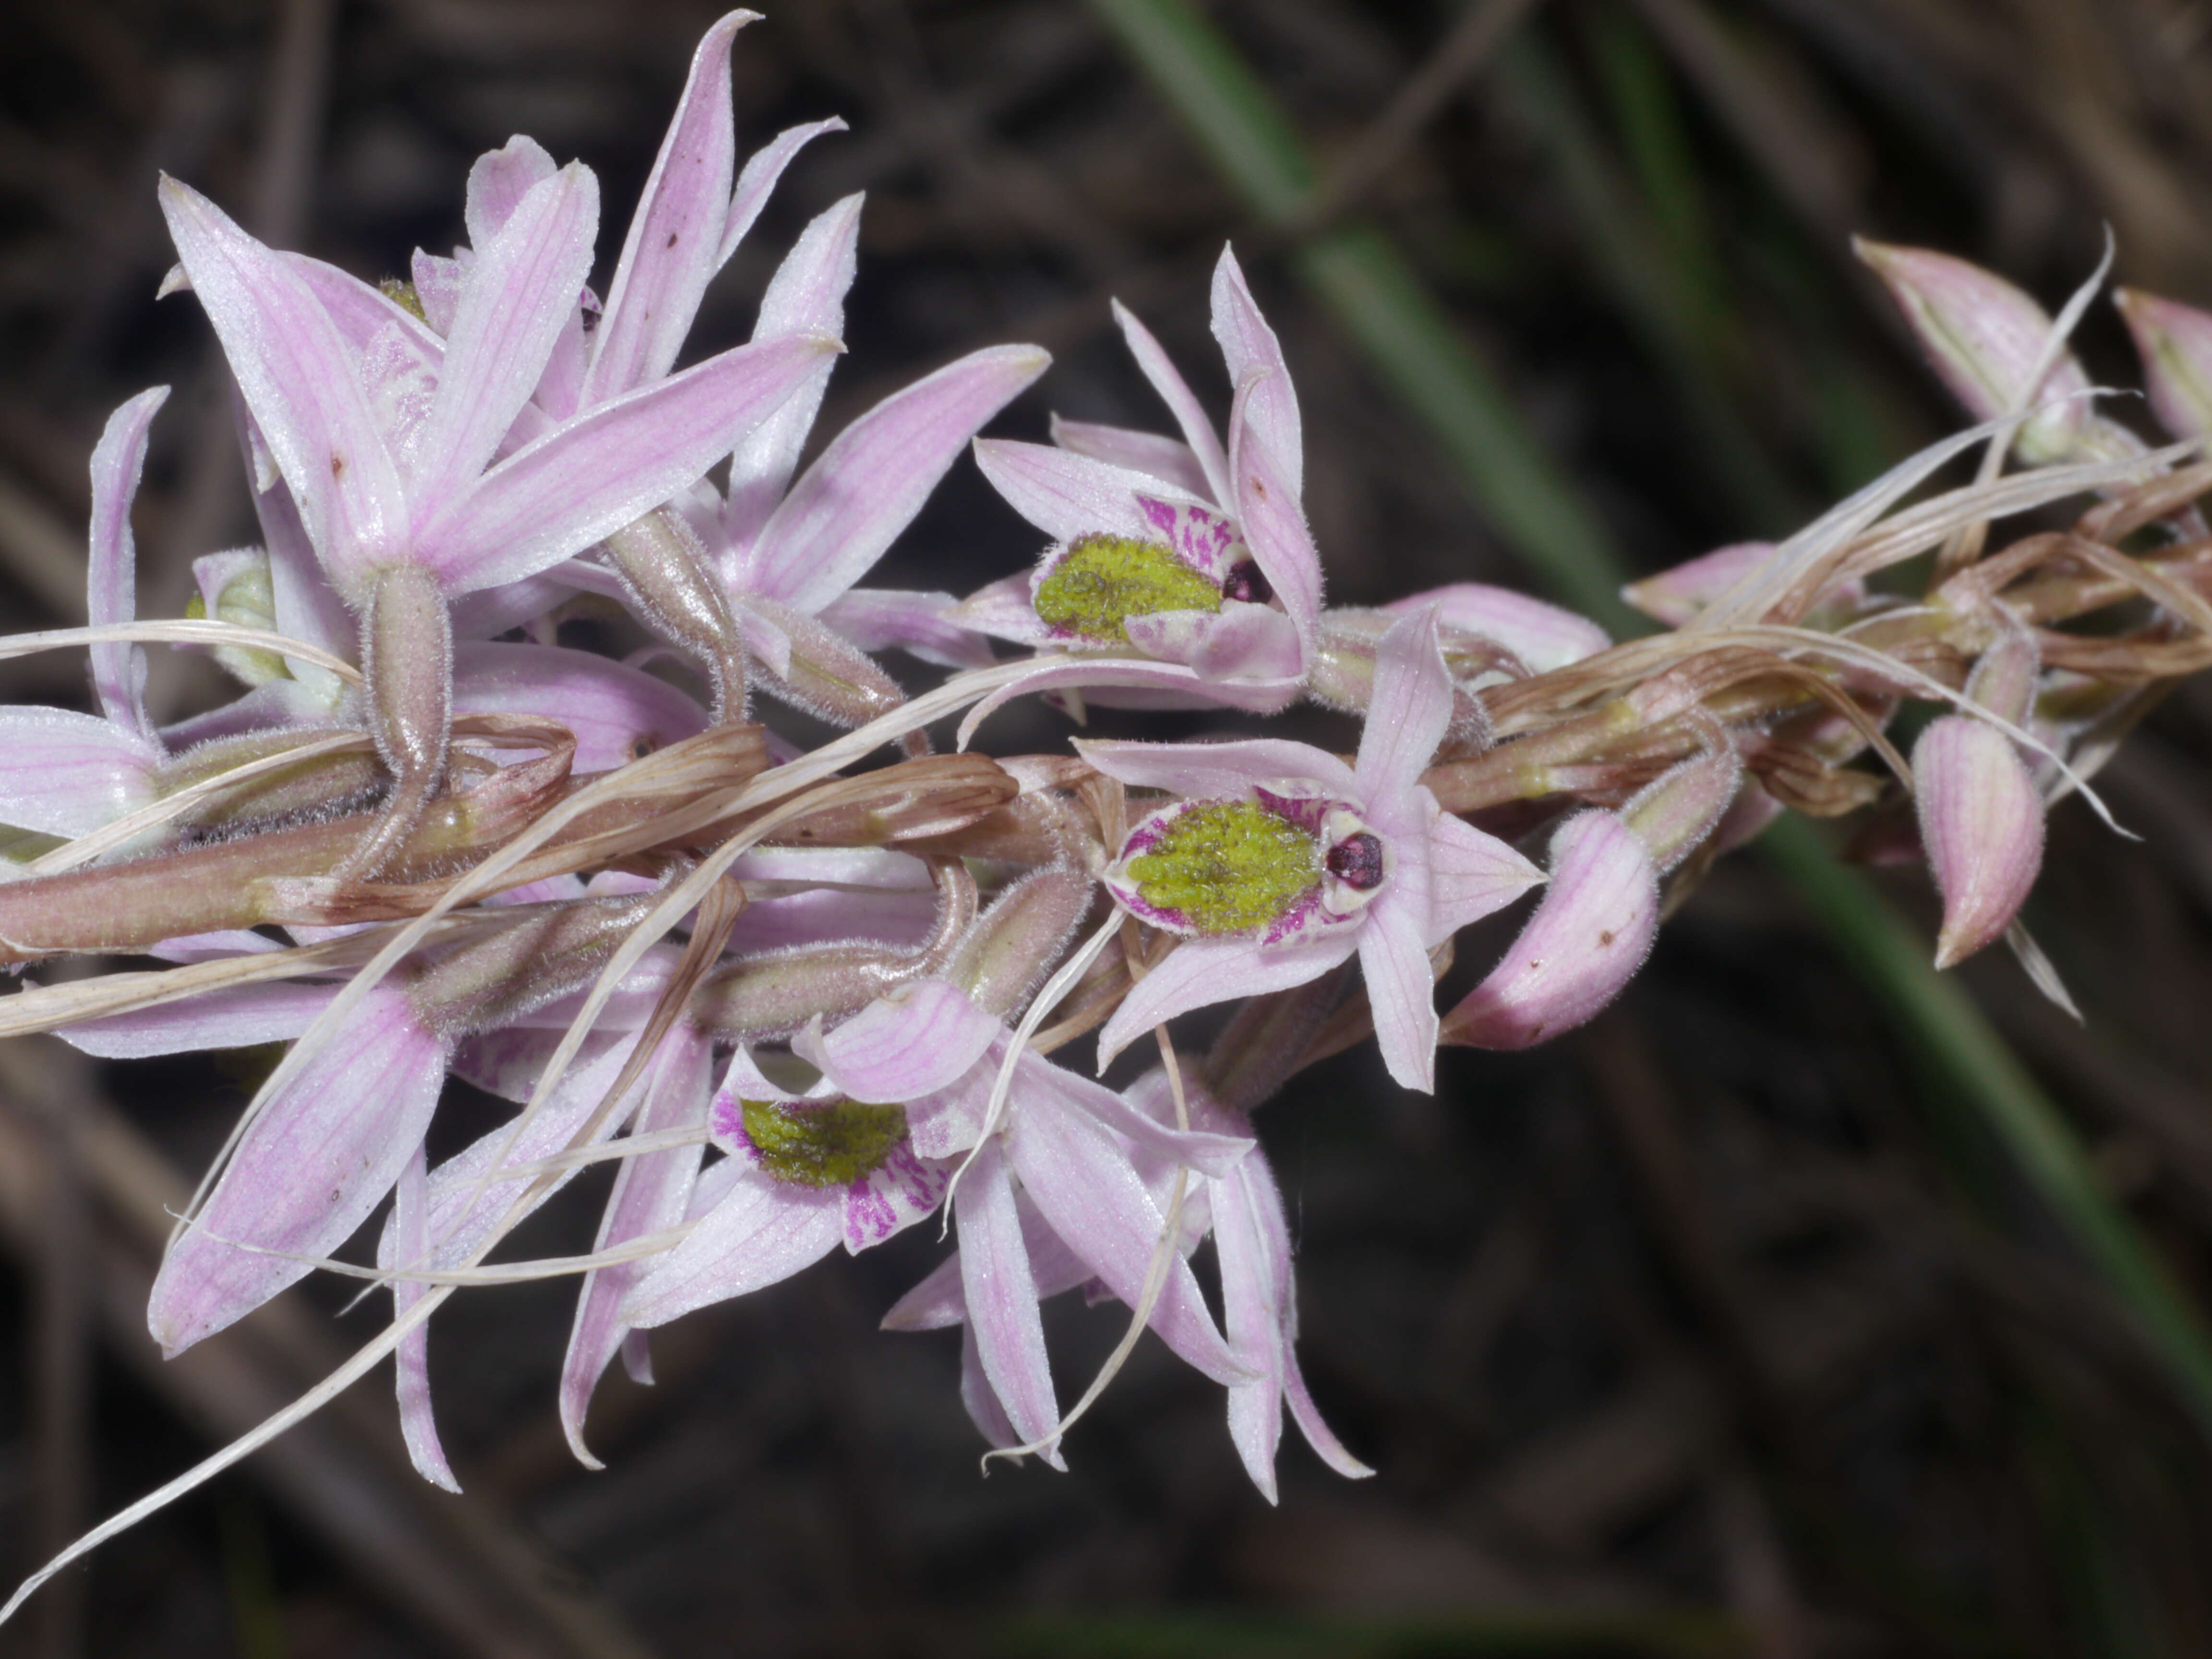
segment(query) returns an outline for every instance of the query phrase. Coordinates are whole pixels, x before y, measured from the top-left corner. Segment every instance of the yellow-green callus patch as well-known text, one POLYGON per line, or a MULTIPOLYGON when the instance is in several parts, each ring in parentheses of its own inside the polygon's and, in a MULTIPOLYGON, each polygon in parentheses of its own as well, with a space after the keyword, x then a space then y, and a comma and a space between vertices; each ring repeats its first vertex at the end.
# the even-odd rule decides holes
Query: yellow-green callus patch
POLYGON ((1316 837, 1255 800, 1202 802, 1167 817, 1148 847, 1127 858, 1124 868, 1127 881, 1144 904, 1204 934, 1233 933, 1275 921, 1320 881, 1323 866, 1316 837))
POLYGON ((841 1101, 819 1103, 746 1100, 740 1101, 744 1133, 766 1173, 792 1184, 820 1188, 848 1186, 880 1168, 896 1151, 908 1132, 905 1115, 902 1107, 841 1101))
POLYGON ((1164 544, 1106 534, 1079 536, 1035 589, 1034 605, 1042 622, 1065 633, 1099 641, 1127 642, 1127 618, 1170 611, 1220 611, 1223 596, 1218 584, 1191 567, 1164 544))

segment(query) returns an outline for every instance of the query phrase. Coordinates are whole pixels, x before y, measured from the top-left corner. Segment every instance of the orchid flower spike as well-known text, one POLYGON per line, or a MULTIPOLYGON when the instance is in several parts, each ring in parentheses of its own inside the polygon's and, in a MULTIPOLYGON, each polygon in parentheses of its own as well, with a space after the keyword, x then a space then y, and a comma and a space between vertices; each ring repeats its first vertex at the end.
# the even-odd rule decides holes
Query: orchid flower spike
POLYGON ((1105 878, 1116 899, 1136 918, 1185 939, 1134 988, 1100 1035, 1101 1065, 1140 1034, 1187 1010, 1305 983, 1358 953, 1384 1060, 1394 1078, 1408 1088, 1431 1088, 1437 1030, 1430 953, 1461 927, 1495 911, 1543 878, 1506 844, 1443 812, 1419 779, 1449 726, 1454 697, 1431 609, 1395 623, 1377 649, 1373 696, 1355 767, 1307 745, 1275 739, 1175 746, 1128 742, 1079 742, 1076 748, 1092 766, 1132 787, 1167 789, 1183 798, 1150 814, 1128 835, 1105 878))
POLYGON ((1212 329, 1224 353, 1234 396, 1225 450, 1194 393, 1151 333, 1117 301, 1114 312, 1136 362, 1179 423, 1183 440, 1058 420, 1056 447, 988 439, 975 444, 977 464, 1014 509, 1054 539, 1034 574, 986 587, 952 613, 952 619, 980 632, 1039 648, 1038 672, 1002 694, 1077 685, 1168 696, 1183 706, 1224 703, 1267 713, 1285 706, 1303 687, 1314 659, 1322 586, 1320 558, 1304 517, 1302 435, 1296 393, 1278 339, 1259 311, 1232 253, 1224 248, 1212 279, 1212 329))

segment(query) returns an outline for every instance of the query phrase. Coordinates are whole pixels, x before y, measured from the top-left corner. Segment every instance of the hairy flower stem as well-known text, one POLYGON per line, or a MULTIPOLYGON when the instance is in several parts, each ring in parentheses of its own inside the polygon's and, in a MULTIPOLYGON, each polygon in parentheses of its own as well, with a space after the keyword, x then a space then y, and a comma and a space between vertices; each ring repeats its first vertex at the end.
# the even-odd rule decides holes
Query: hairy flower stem
POLYGON ((408 840, 444 781, 451 726, 453 643, 450 612, 434 577, 425 568, 401 564, 385 570, 376 580, 363 622, 362 644, 374 736, 396 786, 367 836, 337 873, 356 878, 374 874, 408 840))
POLYGON ((718 722, 742 718, 745 700, 744 655, 737 623, 721 585, 696 537, 672 510, 662 507, 606 537, 605 544, 641 617, 662 637, 698 660, 708 672, 714 690, 714 713, 718 722))
POLYGON ((938 971, 976 917, 977 896, 974 878, 957 861, 933 859, 932 871, 941 895, 939 913, 931 937, 917 950, 854 943, 786 951, 738 960, 711 974, 693 996, 688 1009, 692 1020, 720 1037, 744 1042, 789 1035, 818 1016, 831 1019, 853 1013, 892 988, 938 971))

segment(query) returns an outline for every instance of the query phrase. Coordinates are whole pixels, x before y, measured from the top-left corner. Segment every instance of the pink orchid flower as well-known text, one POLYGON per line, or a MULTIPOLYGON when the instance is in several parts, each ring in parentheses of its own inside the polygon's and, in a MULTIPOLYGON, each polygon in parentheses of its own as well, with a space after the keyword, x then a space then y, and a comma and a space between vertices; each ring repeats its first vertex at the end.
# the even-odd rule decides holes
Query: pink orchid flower
POLYGON ((1185 745, 1078 741, 1085 760, 1130 787, 1171 790, 1182 799, 1147 816, 1129 835, 1105 879, 1119 902, 1142 921, 1186 937, 1127 997, 1100 1036, 1101 1065, 1144 1031, 1192 1008, 1301 985, 1359 954, 1382 1054, 1393 1077, 1407 1088, 1431 1089, 1437 1033, 1430 952, 1458 929, 1499 908, 1544 878, 1505 843, 1443 813, 1419 779, 1450 723, 1454 693, 1431 610, 1395 623, 1377 648, 1373 697, 1355 766, 1308 745, 1273 739, 1185 745))
POLYGON ((1054 541, 1034 573, 985 587, 954 612, 952 619, 983 633, 1039 648, 1038 670, 985 706, 1027 691, 1067 686, 1111 688, 1115 699, 1184 706, 1224 703, 1267 713, 1283 708, 1304 686, 1314 657, 1322 599, 1321 560, 1304 518, 1302 435, 1296 393, 1278 339, 1258 309, 1232 253, 1224 248, 1212 285, 1213 322, 1235 393, 1225 450, 1194 395, 1151 333, 1118 302, 1114 310, 1135 361, 1181 426, 1184 441, 1088 423, 1054 422, 1058 447, 983 439, 975 445, 979 465, 1012 507, 1054 541))

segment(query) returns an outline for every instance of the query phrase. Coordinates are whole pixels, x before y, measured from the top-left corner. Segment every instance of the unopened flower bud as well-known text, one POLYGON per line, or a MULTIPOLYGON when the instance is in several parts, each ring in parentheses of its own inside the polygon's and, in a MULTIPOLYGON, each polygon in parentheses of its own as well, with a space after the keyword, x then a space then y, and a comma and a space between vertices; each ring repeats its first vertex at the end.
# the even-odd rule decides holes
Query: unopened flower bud
POLYGON ((2139 290, 2121 288, 2114 292, 2114 301, 2129 328, 2143 365, 2143 383, 2157 419, 2175 437, 2188 438, 2212 432, 2212 313, 2139 290))
POLYGON ((1621 588, 1621 597, 1638 611, 1670 627, 1684 627, 1744 576, 1773 555, 1777 544, 1764 541, 1749 541, 1720 547, 1621 588))
POLYGON ((1676 765, 1636 794, 1620 810, 1622 820, 1644 844, 1658 872, 1671 871, 1708 838, 1734 801, 1742 775, 1741 763, 1734 748, 1723 745, 1706 750, 1676 765))
POLYGON ((2038 410, 2019 428, 2014 447, 2022 461, 2034 465, 2062 460, 2078 452, 2097 422, 2087 396, 2090 382, 2071 352, 2059 350, 2038 386, 2025 386, 2046 351, 2053 321, 2037 302, 2013 284, 1968 262, 1930 251, 1881 245, 1860 239, 1853 244, 1860 258, 1880 276, 1899 303, 1937 374, 1975 421, 1996 420, 2021 405, 2038 410))
POLYGON ((1611 811, 1589 811, 1567 819, 1553 837, 1551 881, 1535 912, 1497 968, 1443 1019, 1439 1040, 1444 1043, 1497 1049, 1524 1048, 1587 1022, 1612 1001, 1645 961, 1660 919, 1657 872, 1651 855, 1636 833, 1611 811))
POLYGON ((2045 836, 2043 802, 2027 765, 2011 740, 1994 727, 1970 717, 1952 715, 1932 721, 1914 748, 1912 765, 1923 844, 1944 903, 1936 960, 1937 968, 1951 967, 2002 935, 2025 900, 2039 870, 2045 836))

